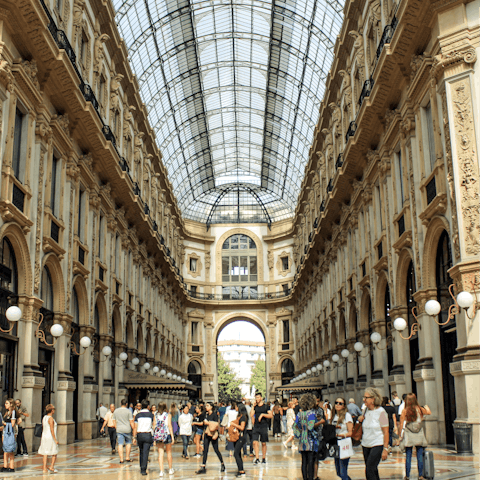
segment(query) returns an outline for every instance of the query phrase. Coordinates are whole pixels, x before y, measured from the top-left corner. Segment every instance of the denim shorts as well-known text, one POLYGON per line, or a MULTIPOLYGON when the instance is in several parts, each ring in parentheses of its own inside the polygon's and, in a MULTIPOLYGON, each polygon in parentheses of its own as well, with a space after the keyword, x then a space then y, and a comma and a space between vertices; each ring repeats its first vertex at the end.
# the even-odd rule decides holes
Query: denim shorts
POLYGON ((197 428, 196 435, 198 435, 202 436, 203 434, 203 429, 197 428))
POLYGON ((121 433, 117 432, 117 437, 118 445, 131 444, 132 444, 132 434, 125 433, 121 433))

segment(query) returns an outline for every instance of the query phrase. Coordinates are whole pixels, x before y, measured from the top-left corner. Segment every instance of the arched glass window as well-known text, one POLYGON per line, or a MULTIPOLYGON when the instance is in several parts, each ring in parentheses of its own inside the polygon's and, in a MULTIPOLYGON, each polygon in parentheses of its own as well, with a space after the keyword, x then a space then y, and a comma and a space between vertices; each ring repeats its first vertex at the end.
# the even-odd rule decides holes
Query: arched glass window
POLYGON ((51 277, 49 270, 47 266, 45 266, 42 271, 41 288, 40 294, 41 298, 44 302, 42 307, 47 310, 53 311, 54 307, 53 285, 51 277))
POLYGON ((8 238, 4 237, 1 243, 0 261, 1 265, 0 280, 0 284, 1 288, 13 293, 17 293, 18 281, 16 260, 14 250, 8 238))
POLYGON ((73 322, 78 325, 80 324, 80 320, 79 303, 75 286, 73 289, 72 296, 72 310, 73 322))
POLYGON ((237 234, 228 238, 224 243, 222 247, 222 283, 230 286, 224 286, 222 291, 224 299, 235 298, 256 298, 258 293, 257 284, 258 280, 257 257, 257 251, 255 242, 247 235, 237 234))
POLYGON ((293 360, 286 358, 282 363, 281 367, 282 385, 289 383, 289 382, 294 376, 294 365, 292 361, 293 360))

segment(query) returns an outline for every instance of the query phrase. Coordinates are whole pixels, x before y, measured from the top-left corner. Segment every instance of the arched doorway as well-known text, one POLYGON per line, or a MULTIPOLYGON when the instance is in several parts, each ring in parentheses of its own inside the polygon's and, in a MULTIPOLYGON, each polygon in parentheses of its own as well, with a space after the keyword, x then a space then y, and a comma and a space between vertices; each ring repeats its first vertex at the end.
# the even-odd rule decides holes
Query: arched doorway
MULTIPOLYGON (((447 444, 454 444, 455 442, 453 426, 456 415, 455 391, 454 378, 450 373, 450 365, 456 352, 457 345, 456 322, 455 315, 448 324, 439 326, 440 334, 440 340, 444 403, 446 438, 447 444)), ((441 311, 439 315, 439 323, 445 323, 448 318, 448 309, 452 303, 452 299, 449 292, 449 287, 453 282, 448 272, 453 265, 450 242, 448 234, 444 229, 441 235, 438 243, 436 255, 436 276, 437 300, 441 306, 441 311)))
POLYGON ((252 392, 260 391, 266 399, 269 395, 267 377, 267 366, 265 346, 265 334, 261 325, 252 319, 241 317, 233 317, 223 323, 217 331, 216 342, 217 361, 216 378, 217 392, 219 401, 234 400, 252 397, 252 392))
MULTIPOLYGON (((17 263, 13 247, 8 238, 4 237, 1 242, 0 263, 0 327, 4 330, 9 330, 11 327, 5 315, 6 311, 10 306, 18 304, 18 282, 17 263)), ((9 333, 0 332, 0 368, 2 392, 2 399, 7 398, 11 398, 14 396, 15 360, 17 344, 17 324, 9 333)))
POLYGON ((42 271, 40 290, 40 297, 43 301, 43 305, 39 312, 43 315, 42 328, 45 334, 46 339, 46 343, 39 342, 38 361, 41 373, 45 381, 44 387, 42 391, 42 415, 45 410, 46 406, 51 403, 51 395, 53 382, 54 348, 45 344, 48 343, 53 344, 53 338, 50 333, 50 330, 54 320, 54 292, 52 279, 49 267, 45 265, 42 271))
MULTIPOLYGON (((414 271, 413 261, 410 261, 407 273, 406 286, 407 313, 408 317, 408 327, 410 332, 416 320, 412 312, 412 310, 417 304, 414 298, 414 294, 416 290, 415 272, 414 271)), ((419 350, 419 345, 418 332, 415 332, 412 336, 409 341, 410 364, 411 370, 411 378, 412 392, 417 394, 417 388, 416 383, 413 377, 413 373, 418 362, 420 353, 419 350)))
POLYGON ((197 360, 192 360, 188 366, 188 380, 192 382, 193 385, 197 387, 196 391, 189 394, 192 399, 197 399, 202 398, 201 392, 202 382, 202 369, 200 364, 197 360))

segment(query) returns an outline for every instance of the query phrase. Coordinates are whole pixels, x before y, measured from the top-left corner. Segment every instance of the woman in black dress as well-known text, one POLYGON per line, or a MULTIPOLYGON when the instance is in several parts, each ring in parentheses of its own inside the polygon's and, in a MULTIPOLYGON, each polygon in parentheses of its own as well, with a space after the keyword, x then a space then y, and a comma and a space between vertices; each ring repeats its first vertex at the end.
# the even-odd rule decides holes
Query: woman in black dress
POLYGON ((274 416, 273 417, 273 433, 274 437, 281 437, 281 424, 282 410, 277 400, 273 409, 274 416))

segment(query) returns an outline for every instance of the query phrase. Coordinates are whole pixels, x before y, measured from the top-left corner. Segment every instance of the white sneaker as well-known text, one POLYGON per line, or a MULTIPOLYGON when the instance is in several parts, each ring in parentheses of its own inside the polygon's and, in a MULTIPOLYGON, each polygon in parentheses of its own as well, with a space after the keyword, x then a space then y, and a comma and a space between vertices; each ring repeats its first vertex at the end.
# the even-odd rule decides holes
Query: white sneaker
POLYGON ((175 471, 173 468, 169 470, 169 475, 173 475, 175 471))
POLYGON ((283 444, 285 448, 288 448, 285 440, 283 443, 283 444))
POLYGON ((164 473, 162 469, 159 473, 159 476, 162 477, 164 476, 164 473))

